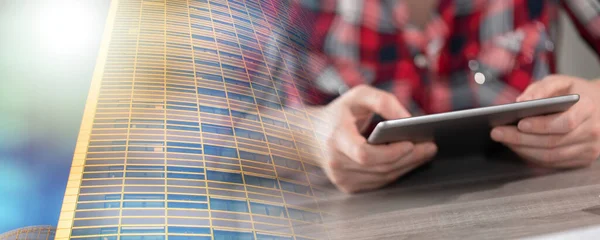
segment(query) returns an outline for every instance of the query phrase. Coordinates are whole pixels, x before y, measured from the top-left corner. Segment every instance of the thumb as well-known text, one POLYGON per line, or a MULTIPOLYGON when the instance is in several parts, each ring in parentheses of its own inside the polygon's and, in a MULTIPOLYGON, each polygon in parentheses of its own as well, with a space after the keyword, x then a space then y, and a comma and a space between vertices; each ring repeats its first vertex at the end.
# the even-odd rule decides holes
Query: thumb
POLYGON ((517 99, 518 102, 551 97, 568 94, 572 86, 574 80, 571 77, 559 75, 553 75, 547 77, 540 81, 534 83, 527 88, 517 99))
POLYGON ((388 120, 410 117, 410 113, 403 107, 397 97, 390 93, 367 85, 362 85, 355 87, 342 96, 344 99, 344 103, 348 105, 353 113, 363 114, 366 112, 371 112, 379 115, 388 120))

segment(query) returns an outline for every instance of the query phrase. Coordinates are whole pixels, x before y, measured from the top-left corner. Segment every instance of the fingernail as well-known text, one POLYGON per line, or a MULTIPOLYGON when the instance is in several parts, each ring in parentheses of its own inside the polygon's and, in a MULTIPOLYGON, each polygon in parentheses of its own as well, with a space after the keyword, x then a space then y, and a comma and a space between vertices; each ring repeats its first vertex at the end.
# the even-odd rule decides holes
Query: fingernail
POLYGON ((430 153, 433 153, 437 151, 437 146, 434 144, 428 144, 426 147, 426 151, 430 153))
POLYGON ((412 151, 414 148, 414 144, 410 143, 409 142, 405 148, 405 151, 408 152, 412 151))
POLYGON ((530 122, 528 121, 522 121, 518 124, 518 128, 521 130, 527 131, 531 129, 531 127, 532 127, 530 122))
POLYGON ((503 132, 501 130, 495 129, 493 129, 491 135, 493 140, 500 141, 502 140, 503 136, 503 132))

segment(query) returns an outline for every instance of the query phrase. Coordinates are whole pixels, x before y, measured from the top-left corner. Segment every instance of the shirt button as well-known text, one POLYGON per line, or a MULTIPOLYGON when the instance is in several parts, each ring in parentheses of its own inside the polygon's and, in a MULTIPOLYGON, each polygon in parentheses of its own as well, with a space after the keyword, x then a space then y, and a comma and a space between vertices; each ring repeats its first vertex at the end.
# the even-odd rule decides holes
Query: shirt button
POLYGON ((341 95, 342 95, 350 89, 345 85, 343 85, 339 87, 338 90, 338 94, 341 95))
POLYGON ((479 68, 479 62, 475 60, 470 60, 468 63, 469 69, 472 71, 477 71, 479 68))
POLYGON ((420 68, 424 68, 428 66, 428 61, 426 57, 422 54, 419 54, 414 57, 414 62, 416 66, 420 68))
POLYGON ((554 43, 551 41, 547 41, 546 40, 545 45, 546 50, 551 52, 554 51, 555 47, 554 48, 554 43))

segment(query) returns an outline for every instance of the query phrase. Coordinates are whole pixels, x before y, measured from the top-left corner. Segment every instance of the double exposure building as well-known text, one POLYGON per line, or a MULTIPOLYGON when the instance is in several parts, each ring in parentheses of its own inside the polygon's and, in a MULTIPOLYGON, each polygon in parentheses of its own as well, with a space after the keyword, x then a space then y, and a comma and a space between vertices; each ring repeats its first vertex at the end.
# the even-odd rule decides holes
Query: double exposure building
POLYGON ((301 106, 284 107, 282 97, 295 97, 283 91, 296 85, 293 61, 285 60, 296 57, 297 48, 289 44, 271 44, 274 35, 284 35, 288 25, 285 5, 278 0, 248 0, 244 1, 210 0, 112 0, 108 19, 77 142, 56 234, 56 239, 96 239, 100 240, 167 239, 323 239, 327 232, 322 225, 324 214, 319 210, 317 198, 325 193, 314 183, 324 179, 313 159, 319 158, 319 146, 315 143, 311 117, 301 106), (274 70, 287 78, 273 79, 274 70))

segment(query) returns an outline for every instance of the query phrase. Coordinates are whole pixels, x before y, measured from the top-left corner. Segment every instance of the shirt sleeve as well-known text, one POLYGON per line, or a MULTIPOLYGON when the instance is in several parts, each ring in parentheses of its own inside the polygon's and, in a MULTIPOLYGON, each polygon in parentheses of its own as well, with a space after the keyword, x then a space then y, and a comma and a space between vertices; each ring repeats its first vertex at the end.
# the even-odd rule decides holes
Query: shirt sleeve
POLYGON ((600 56, 600 1, 596 0, 563 0, 562 3, 566 12, 572 20, 576 28, 582 37, 591 48, 595 50, 596 54, 600 56))
POLYGON ((325 0, 321 1, 301 0, 291 0, 287 5, 288 12, 286 21, 287 25, 282 26, 282 34, 273 36, 274 43, 279 47, 284 59, 277 65, 284 65, 288 70, 289 74, 278 74, 273 77, 275 84, 284 83, 282 103, 286 105, 304 104, 309 105, 325 105, 340 95, 339 91, 344 89, 345 84, 332 65, 328 56, 324 52, 324 43, 335 19, 339 17, 337 11, 340 0, 325 0), (285 82, 293 82, 293 84, 285 84, 285 82))

